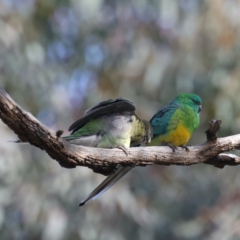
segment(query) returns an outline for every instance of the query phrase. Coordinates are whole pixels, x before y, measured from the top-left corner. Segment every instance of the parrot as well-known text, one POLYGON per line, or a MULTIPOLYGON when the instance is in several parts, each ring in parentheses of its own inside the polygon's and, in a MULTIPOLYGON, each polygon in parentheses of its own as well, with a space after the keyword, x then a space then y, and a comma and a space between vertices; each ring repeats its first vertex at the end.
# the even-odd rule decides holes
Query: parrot
MULTIPOLYGON (((135 105, 127 99, 118 98, 113 100, 111 99, 99 103, 86 111, 82 118, 78 120, 69 127, 69 131, 73 132, 68 136, 62 138, 72 144, 94 147, 105 148, 119 148, 128 156, 128 148, 141 145, 146 145, 150 143, 153 134, 151 125, 148 121, 142 120, 135 114, 135 105)), ((124 167, 122 168, 118 168, 114 173, 110 175, 86 198, 79 205, 82 206, 93 198, 94 199, 100 195, 112 186, 133 167, 124 167)))
POLYGON ((151 118, 150 123, 153 129, 153 136, 150 146, 162 145, 166 145, 173 149, 173 153, 179 147, 185 148, 187 152, 189 150, 186 145, 193 133, 199 125, 200 120, 199 116, 202 109, 202 101, 200 97, 195 94, 190 94, 184 93, 179 95, 169 104, 162 108, 151 118))
MULTIPOLYGON (((152 128, 153 136, 151 141, 147 146, 154 146, 165 145, 170 147, 174 153, 178 146, 179 147, 185 148, 187 152, 189 150, 186 145, 193 133, 199 125, 199 115, 202 109, 202 101, 200 97, 196 94, 192 94, 182 93, 175 98, 172 102, 162 108, 156 113, 153 116, 149 122, 152 128)), ((96 199, 100 195, 108 189, 114 184, 129 171, 133 168, 131 167, 124 167, 119 169, 115 172, 110 175, 95 189, 78 205, 82 206, 92 199, 96 199)), ((137 144, 131 141, 130 146, 138 146, 141 144, 137 144)), ((151 138, 149 136, 148 140, 151 138)))

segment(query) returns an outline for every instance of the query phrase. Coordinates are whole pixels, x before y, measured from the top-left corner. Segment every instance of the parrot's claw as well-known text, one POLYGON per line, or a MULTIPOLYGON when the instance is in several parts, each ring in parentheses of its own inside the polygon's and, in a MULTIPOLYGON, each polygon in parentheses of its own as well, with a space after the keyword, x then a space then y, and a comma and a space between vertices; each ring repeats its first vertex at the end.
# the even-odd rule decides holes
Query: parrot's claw
POLYGON ((115 147, 118 148, 122 150, 126 155, 127 157, 129 154, 129 152, 127 148, 121 145, 119 145, 115 147))
POLYGON ((173 144, 167 143, 166 146, 170 147, 174 153, 175 153, 175 152, 178 148, 177 147, 172 145, 173 144))
POLYGON ((183 145, 181 146, 179 146, 187 151, 185 152, 189 152, 189 148, 187 146, 183 145))

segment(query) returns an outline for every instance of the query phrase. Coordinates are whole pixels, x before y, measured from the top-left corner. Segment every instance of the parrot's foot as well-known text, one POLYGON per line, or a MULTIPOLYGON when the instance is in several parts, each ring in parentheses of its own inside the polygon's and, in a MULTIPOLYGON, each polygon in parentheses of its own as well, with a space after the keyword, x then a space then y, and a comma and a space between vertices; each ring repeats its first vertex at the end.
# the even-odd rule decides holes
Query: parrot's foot
POLYGON ((119 145, 115 147, 118 148, 122 150, 126 155, 127 157, 129 154, 129 152, 127 148, 121 145, 119 145))
POLYGON ((185 152, 189 152, 189 148, 185 145, 184 145, 179 146, 187 151, 185 152))
POLYGON ((178 148, 177 147, 169 143, 167 143, 166 146, 170 147, 174 153, 178 148))

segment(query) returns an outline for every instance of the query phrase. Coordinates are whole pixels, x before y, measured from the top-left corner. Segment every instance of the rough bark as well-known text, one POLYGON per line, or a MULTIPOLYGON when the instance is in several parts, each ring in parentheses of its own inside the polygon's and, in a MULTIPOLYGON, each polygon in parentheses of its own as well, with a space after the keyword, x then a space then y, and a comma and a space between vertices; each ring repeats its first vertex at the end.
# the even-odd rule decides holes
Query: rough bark
POLYGON ((236 155, 224 153, 240 148, 240 134, 221 138, 217 138, 216 132, 220 129, 221 120, 214 120, 210 121, 210 126, 206 133, 207 137, 207 141, 199 145, 189 147, 189 153, 184 149, 178 148, 178 151, 174 152, 168 147, 161 146, 155 147, 144 147, 130 148, 128 157, 123 151, 116 149, 104 149, 79 146, 70 144, 61 138, 62 130, 55 132, 39 122, 36 118, 16 104, 12 98, 0 86, 0 117, 4 123, 16 133, 20 140, 27 142, 46 151, 50 157, 58 161, 61 166, 67 168, 73 168, 77 166, 84 166, 90 168, 95 172, 107 175, 118 166, 143 166, 156 164, 163 165, 190 165, 200 163, 210 164, 217 167, 222 168, 226 165, 232 166, 240 164, 240 158, 236 155))

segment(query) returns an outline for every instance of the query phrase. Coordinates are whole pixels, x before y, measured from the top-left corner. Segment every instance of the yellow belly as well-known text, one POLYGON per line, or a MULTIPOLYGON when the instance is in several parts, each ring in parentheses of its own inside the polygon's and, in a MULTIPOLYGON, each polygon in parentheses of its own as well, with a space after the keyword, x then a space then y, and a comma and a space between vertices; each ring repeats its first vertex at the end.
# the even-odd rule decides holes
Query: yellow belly
POLYGON ((191 133, 183 125, 179 124, 177 128, 173 130, 166 134, 158 136, 159 137, 153 138, 153 139, 150 144, 150 145, 154 146, 161 144, 165 144, 169 143, 175 146, 177 146, 186 145, 189 140, 191 136, 191 133))

